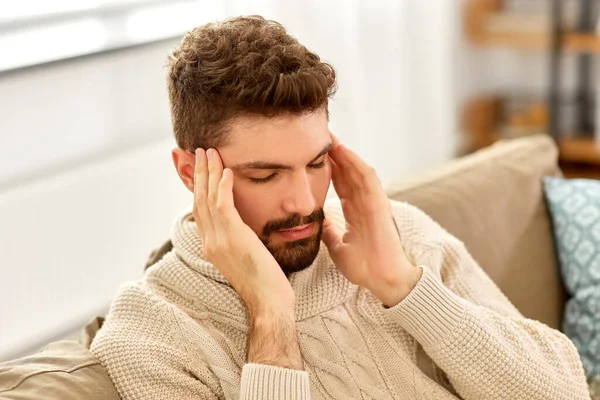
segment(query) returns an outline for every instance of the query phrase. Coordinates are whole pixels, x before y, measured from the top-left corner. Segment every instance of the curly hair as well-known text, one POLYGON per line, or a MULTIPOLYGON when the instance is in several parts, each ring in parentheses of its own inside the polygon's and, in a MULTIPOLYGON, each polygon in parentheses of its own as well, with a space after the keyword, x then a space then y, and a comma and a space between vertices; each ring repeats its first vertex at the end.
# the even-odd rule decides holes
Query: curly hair
POLYGON ((282 25, 259 16, 247 16, 211 23, 198 27, 187 33, 169 58, 167 78, 173 130, 178 146, 183 149, 192 151, 199 147, 207 148, 225 145, 229 124, 238 118, 258 116, 273 117, 289 113, 298 115, 323 109, 327 111, 328 102, 336 90, 336 75, 332 66, 320 60, 319 56, 308 50, 293 37, 288 34, 282 25))

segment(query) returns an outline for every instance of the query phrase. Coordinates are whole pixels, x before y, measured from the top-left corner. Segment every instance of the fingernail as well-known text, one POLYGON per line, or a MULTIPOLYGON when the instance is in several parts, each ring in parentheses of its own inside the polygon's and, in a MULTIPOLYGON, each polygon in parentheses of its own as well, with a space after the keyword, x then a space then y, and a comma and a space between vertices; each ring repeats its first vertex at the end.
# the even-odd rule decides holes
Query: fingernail
POLYGON ((200 153, 200 148, 197 148, 195 151, 195 156, 198 157, 199 157, 200 153))
POLYGON ((211 160, 213 158, 214 154, 214 150, 212 149, 208 149, 207 152, 208 159, 211 160))

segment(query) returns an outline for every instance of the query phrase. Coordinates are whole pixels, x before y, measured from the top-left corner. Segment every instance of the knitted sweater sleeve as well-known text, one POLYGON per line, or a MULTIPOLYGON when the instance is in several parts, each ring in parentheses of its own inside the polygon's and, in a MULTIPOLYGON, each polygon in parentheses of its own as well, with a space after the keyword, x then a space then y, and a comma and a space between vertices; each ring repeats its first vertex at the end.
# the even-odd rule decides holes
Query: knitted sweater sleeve
POLYGON ((94 339, 90 349, 106 369, 122 400, 163 399, 218 399, 218 383, 206 364, 192 356, 183 336, 179 331, 177 320, 169 304, 153 296, 143 287, 135 283, 122 288, 114 300, 106 320, 94 339))
POLYGON ((409 213, 396 218, 409 257, 423 269, 422 278, 410 294, 399 305, 383 311, 419 342, 431 358, 446 374, 455 390, 463 399, 590 399, 580 358, 572 342, 561 333, 539 322, 524 318, 481 269, 462 243, 448 233, 423 212, 408 205, 409 213), (408 231, 406 236, 411 238, 404 241, 404 230, 408 231))
POLYGON ((150 293, 143 287, 136 283, 124 287, 116 297, 106 321, 92 342, 91 349, 107 371, 120 396, 124 400, 169 399, 173 400, 230 398, 238 393, 241 400, 261 399, 310 400, 308 373, 263 364, 247 364, 242 368, 241 382, 233 378, 222 383, 212 372, 213 368, 232 370, 234 365, 210 365, 186 339, 185 329, 171 305, 150 293))
POLYGON ((240 400, 310 400, 309 381, 309 377, 307 372, 262 364, 246 364, 242 371, 240 400))

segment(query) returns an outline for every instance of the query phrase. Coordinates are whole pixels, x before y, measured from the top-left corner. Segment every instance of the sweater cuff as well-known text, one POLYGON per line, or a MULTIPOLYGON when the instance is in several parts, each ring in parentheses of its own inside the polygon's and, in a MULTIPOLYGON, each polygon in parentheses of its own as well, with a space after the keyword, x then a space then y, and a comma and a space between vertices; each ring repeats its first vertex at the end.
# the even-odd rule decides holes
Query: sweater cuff
POLYGON ((240 400, 253 400, 257 399, 274 400, 282 399, 289 400, 306 400, 310 399, 309 381, 309 374, 305 371, 296 370, 263 364, 245 364, 242 370, 240 400))
POLYGON ((423 273, 421 278, 410 294, 397 305, 383 311, 385 314, 400 325, 424 347, 430 347, 445 341, 450 334, 457 331, 466 313, 466 309, 461 298, 448 289, 430 269, 422 265, 423 273))

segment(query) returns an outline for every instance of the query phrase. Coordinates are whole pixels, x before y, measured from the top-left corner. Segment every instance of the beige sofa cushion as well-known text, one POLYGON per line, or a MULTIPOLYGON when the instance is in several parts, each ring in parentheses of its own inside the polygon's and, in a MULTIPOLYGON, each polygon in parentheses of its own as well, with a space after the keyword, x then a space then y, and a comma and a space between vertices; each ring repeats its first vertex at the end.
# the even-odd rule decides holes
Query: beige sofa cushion
POLYGON ((565 297, 555 258, 549 218, 543 195, 543 177, 561 175, 557 163, 557 149, 552 140, 544 134, 532 137, 501 142, 471 155, 457 160, 412 182, 393 185, 387 192, 391 198, 408 202, 422 209, 447 230, 462 240, 473 256, 519 310, 527 317, 541 321, 560 330, 565 297))
POLYGON ((83 400, 120 400, 117 392, 101 364, 85 346, 76 342, 68 341, 58 341, 50 344, 39 352, 30 356, 0 364, 0 400, 83 400))

